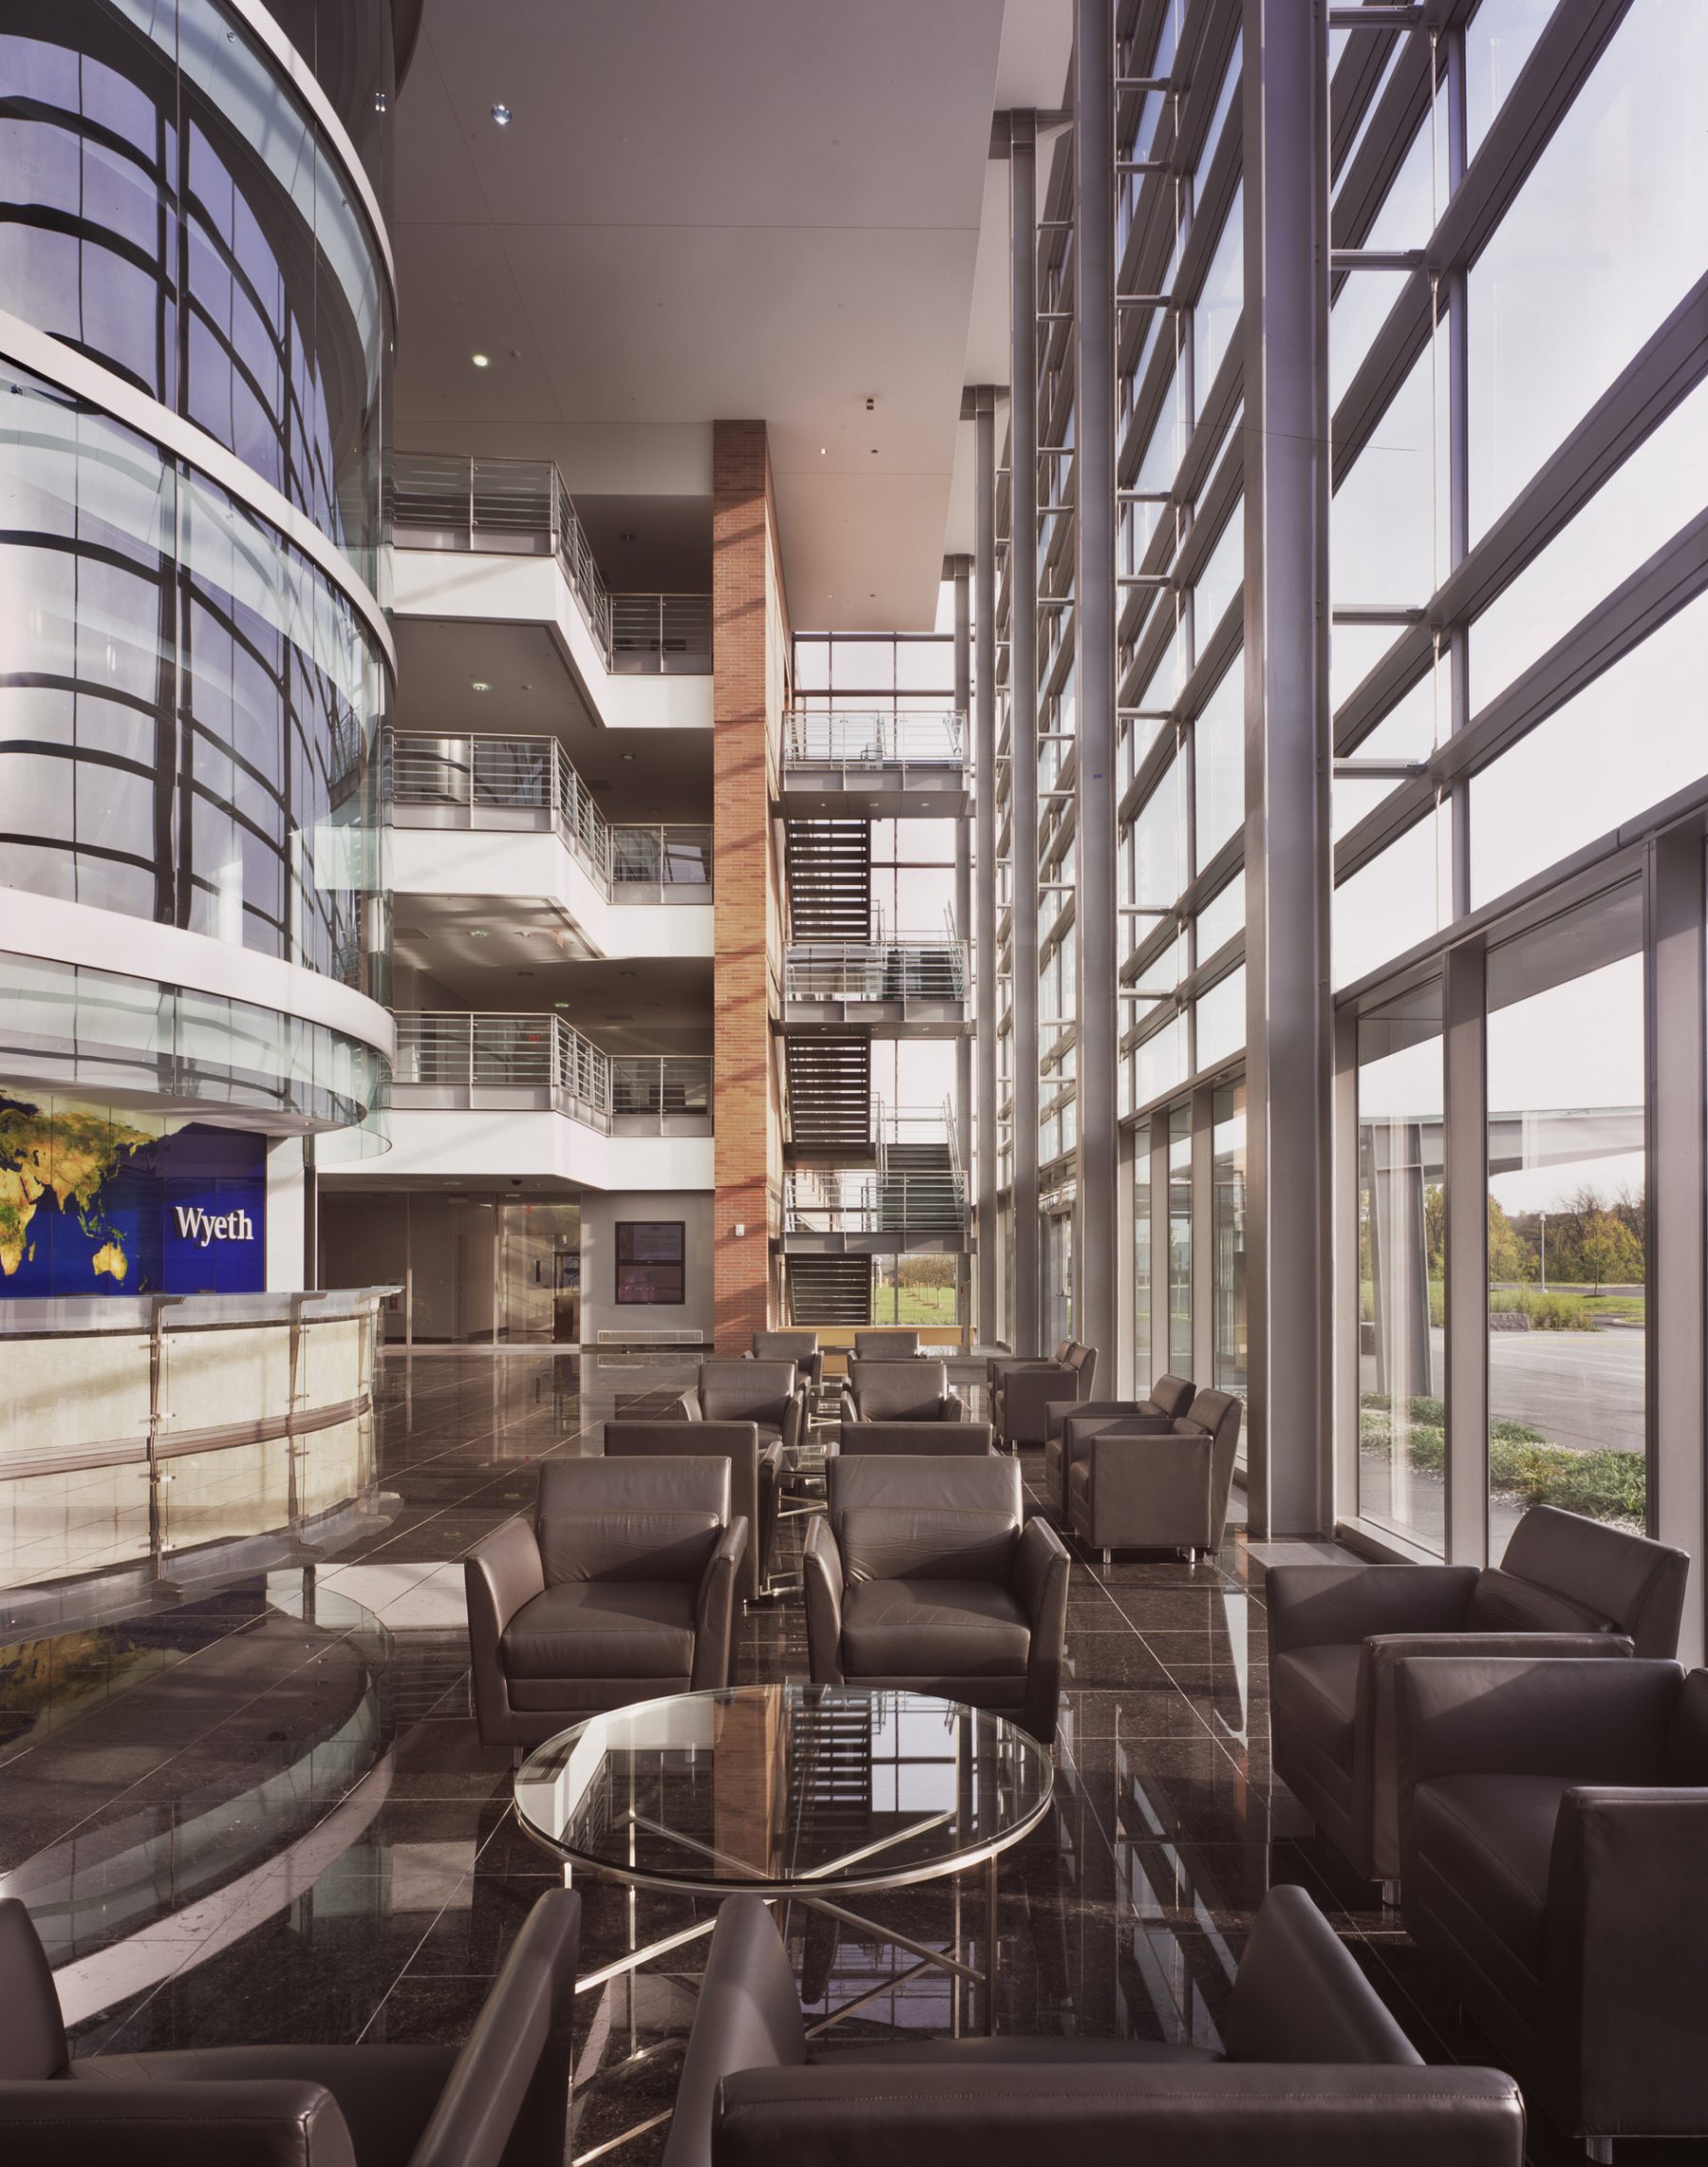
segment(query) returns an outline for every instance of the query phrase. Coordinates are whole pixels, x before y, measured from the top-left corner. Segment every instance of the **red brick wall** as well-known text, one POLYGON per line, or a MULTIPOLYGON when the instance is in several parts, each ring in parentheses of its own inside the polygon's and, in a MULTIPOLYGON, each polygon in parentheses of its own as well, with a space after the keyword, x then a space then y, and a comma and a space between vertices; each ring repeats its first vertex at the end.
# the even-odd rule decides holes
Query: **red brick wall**
POLYGON ((783 1148, 779 1069, 772 1025, 780 998, 783 935, 779 830, 771 819, 779 726, 787 696, 789 637, 764 422, 717 422, 714 427, 715 977, 715 1310, 717 1351, 744 1353, 750 1333, 770 1324, 775 1270, 771 1245, 781 1227, 783 1148))

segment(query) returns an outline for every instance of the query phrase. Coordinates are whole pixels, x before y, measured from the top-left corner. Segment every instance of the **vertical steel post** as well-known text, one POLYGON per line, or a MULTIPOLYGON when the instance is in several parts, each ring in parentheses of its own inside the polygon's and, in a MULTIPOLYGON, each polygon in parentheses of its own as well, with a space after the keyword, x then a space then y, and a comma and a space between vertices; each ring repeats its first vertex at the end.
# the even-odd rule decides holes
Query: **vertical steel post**
MULTIPOLYGON (((955 587, 955 706, 960 720, 962 757, 967 756, 972 694, 971 557, 956 554, 945 566, 955 587)), ((955 832, 955 912, 956 939, 965 942, 973 933, 973 841, 970 822, 964 813, 956 818, 955 832)), ((955 1117, 957 1145, 965 1161, 972 1131, 974 1050, 972 1036, 965 1029, 956 1041, 955 1117)), ((970 1343, 971 1261, 964 1242, 956 1262, 956 1313, 963 1346, 970 1343)), ((971 989, 962 985, 963 1006, 971 1009, 971 989)))
POLYGON ((1444 1555, 1449 1563, 1483 1565, 1488 1559, 1488 1345, 1487 1083, 1484 1024, 1485 957, 1479 942, 1465 942, 1446 952, 1443 980, 1444 1064, 1443 1189, 1445 1201, 1444 1388, 1447 1420, 1444 1555))
POLYGON ((1118 1340, 1117 1199, 1119 1176, 1116 1088, 1119 1048, 1115 673, 1117 602, 1115 553, 1115 77, 1113 0, 1075 0, 1074 243, 1075 250, 1075 691, 1077 714, 1076 844, 1078 1338, 1098 1348, 1105 1377, 1113 1374, 1118 1340))
POLYGON ((975 1309, 977 1337, 988 1343, 997 1338, 999 1323, 997 1292, 998 1080, 995 650, 995 390, 984 385, 973 394, 975 432, 975 713, 972 750, 975 778, 976 1115, 975 1145, 976 1282, 975 1309))
POLYGON ((1040 1352, 1039 1097, 1037 846, 1038 843, 1037 713, 1038 479, 1035 112, 1010 112, 1011 308, 1010 769, 1012 854, 1012 1193, 1015 1242, 1013 1306, 1015 1351, 1028 1356, 1040 1352))
POLYGON ((1250 1390, 1247 1499, 1253 1534, 1324 1532, 1329 1493, 1326 1459, 1332 1409, 1332 1008, 1329 974, 1330 880, 1328 639, 1328 248, 1327 9, 1325 0, 1244 0, 1245 241, 1245 662, 1250 1390))

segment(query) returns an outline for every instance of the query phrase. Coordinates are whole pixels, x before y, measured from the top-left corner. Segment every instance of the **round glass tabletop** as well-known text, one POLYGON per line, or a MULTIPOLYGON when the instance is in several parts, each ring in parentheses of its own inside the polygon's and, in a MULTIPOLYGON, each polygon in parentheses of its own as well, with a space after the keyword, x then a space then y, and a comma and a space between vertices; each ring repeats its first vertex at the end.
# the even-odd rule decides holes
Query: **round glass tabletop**
POLYGON ((560 1857, 634 1884, 715 1894, 894 1888, 977 1865, 1017 1841, 1044 1816, 1053 1789, 1050 1751, 1005 1716, 907 1691, 797 1684, 740 1687, 672 1696, 597 1715, 534 1749, 515 1777, 515 1808, 528 1834, 560 1857))

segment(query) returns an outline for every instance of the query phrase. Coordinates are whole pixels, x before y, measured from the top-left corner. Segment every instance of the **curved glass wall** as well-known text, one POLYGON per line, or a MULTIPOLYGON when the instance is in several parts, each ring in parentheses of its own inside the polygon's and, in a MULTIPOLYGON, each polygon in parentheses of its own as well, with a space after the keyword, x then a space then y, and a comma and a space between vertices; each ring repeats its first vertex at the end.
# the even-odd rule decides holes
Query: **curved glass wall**
MULTIPOLYGON (((344 551, 370 588, 378 588, 382 530, 382 477, 394 327, 389 282, 381 250, 341 151, 236 11, 207 0, 16 0, 0 33, 0 306, 100 363, 209 435, 281 492, 344 551)), ((349 28, 326 51, 346 113, 366 105, 359 139, 367 174, 385 181, 385 116, 392 89, 389 30, 382 0, 340 9, 349 28)))
POLYGON ((0 836, 9 885, 181 927, 315 970, 384 1000, 389 942, 374 806, 388 668, 371 631, 348 597, 304 555, 226 492, 144 437, 23 372, 0 365, 0 836))

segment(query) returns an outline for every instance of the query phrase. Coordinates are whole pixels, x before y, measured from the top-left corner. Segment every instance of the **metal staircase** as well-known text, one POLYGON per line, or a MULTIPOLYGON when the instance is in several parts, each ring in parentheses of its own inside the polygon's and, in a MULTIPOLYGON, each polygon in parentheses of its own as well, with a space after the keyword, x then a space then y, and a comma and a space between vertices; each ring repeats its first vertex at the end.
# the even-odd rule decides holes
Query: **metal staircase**
POLYGON ((790 1325, 828 1327, 867 1325, 871 1323, 873 1266, 871 1258, 862 1255, 805 1253, 786 1256, 786 1284, 790 1325))
POLYGON ((854 820, 790 820, 786 823, 786 865, 791 942, 870 940, 872 929, 871 830, 869 822, 854 820))
POLYGON ((789 1143, 790 1159, 796 1163, 871 1164, 874 1153, 870 1040, 863 1035, 826 1034, 789 1036, 785 1042, 789 1107, 789 1143))

